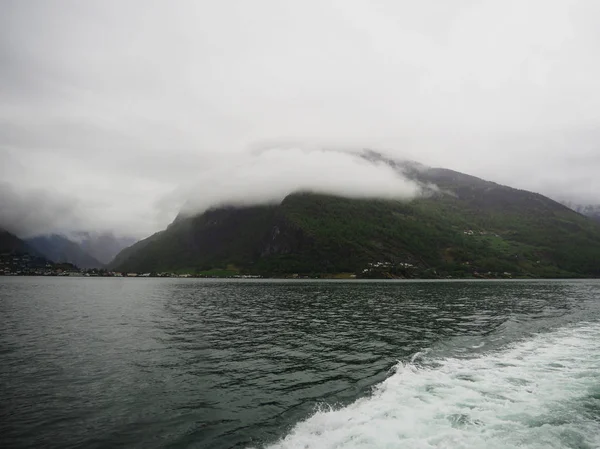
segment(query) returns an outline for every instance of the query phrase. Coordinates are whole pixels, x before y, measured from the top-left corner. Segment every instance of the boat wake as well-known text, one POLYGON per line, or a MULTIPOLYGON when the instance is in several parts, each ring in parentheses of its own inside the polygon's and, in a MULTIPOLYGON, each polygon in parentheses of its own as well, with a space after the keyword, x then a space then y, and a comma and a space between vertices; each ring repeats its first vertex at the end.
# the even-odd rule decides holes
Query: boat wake
POLYGON ((287 435, 270 448, 301 448, 305 449, 348 448, 567 448, 591 449, 600 447, 600 323, 581 323, 576 327, 563 328, 546 334, 539 334, 500 351, 480 354, 475 358, 427 359, 427 354, 420 353, 407 363, 399 363, 390 377, 374 388, 373 394, 341 409, 322 408, 311 417, 295 426, 287 435))

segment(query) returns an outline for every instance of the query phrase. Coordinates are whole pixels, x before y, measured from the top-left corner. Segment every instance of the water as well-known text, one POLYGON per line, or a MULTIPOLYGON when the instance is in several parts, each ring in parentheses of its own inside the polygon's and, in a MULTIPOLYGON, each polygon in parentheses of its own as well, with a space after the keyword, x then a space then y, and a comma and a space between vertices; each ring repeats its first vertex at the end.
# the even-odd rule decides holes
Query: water
POLYGON ((600 448, 600 281, 473 282, 331 282, 223 281, 174 279, 0 278, 0 443, 2 447, 169 448, 569 448, 600 448))

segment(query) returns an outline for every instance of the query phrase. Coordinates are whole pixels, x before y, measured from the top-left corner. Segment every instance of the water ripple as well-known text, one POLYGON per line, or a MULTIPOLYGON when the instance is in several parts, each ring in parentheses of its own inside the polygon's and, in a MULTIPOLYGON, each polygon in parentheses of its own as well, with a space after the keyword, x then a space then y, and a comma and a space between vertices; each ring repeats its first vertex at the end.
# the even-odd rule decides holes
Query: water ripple
MULTIPOLYGON (((414 359, 417 368, 442 369, 444 359, 473 360, 538 334, 600 316, 599 283, 595 282, 294 282, 261 281, 257 282, 139 279, 4 279, 0 280, 0 312, 2 317, 0 339, 0 402, 5 405, 0 421, 3 447, 116 447, 222 448, 260 446, 276 441, 321 407, 342 407, 371 394, 374 386, 395 375, 390 368, 414 359)), ((454 430, 480 425, 477 419, 461 410, 446 418, 454 430)), ((478 376, 456 371, 452 381, 464 386, 480 384, 478 376)), ((512 373, 505 380, 513 389, 534 388, 527 379, 512 373)), ((423 387, 422 401, 430 394, 444 394, 444 384, 433 382, 423 387)), ((595 416, 600 399, 592 395, 584 401, 588 416, 595 416)), ((490 359, 501 370, 510 371, 517 360, 490 359)), ((489 401, 508 401, 512 398, 494 391, 484 392, 489 401)), ((544 366, 548 373, 559 373, 570 360, 567 356, 557 366, 544 366)), ((577 375, 595 375, 592 364, 577 375)), ((518 354, 525 359, 536 355, 525 352, 518 354)))

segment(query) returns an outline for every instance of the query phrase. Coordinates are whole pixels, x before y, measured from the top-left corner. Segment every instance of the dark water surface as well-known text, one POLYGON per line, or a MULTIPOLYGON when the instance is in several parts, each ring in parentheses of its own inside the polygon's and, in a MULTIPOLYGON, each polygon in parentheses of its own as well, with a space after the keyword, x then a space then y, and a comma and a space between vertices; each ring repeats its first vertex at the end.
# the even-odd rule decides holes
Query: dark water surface
POLYGON ((185 279, 0 278, 0 433, 3 447, 179 448, 286 447, 557 447, 600 448, 600 281, 465 282, 345 282, 221 281, 185 279))

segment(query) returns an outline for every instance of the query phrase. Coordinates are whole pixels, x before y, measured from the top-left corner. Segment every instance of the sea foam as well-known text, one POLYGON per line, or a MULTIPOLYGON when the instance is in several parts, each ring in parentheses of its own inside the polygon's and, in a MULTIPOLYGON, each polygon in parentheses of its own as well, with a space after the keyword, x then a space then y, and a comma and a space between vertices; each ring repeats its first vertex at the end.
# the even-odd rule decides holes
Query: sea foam
POLYGON ((336 410, 323 407, 307 420, 299 423, 283 439, 269 447, 282 449, 371 448, 578 448, 583 449, 600 448, 600 323, 584 323, 574 327, 564 328, 548 333, 536 335, 500 351, 480 354, 477 358, 453 358, 428 360, 426 355, 407 363, 399 363, 390 377, 375 387, 372 395, 336 410))

